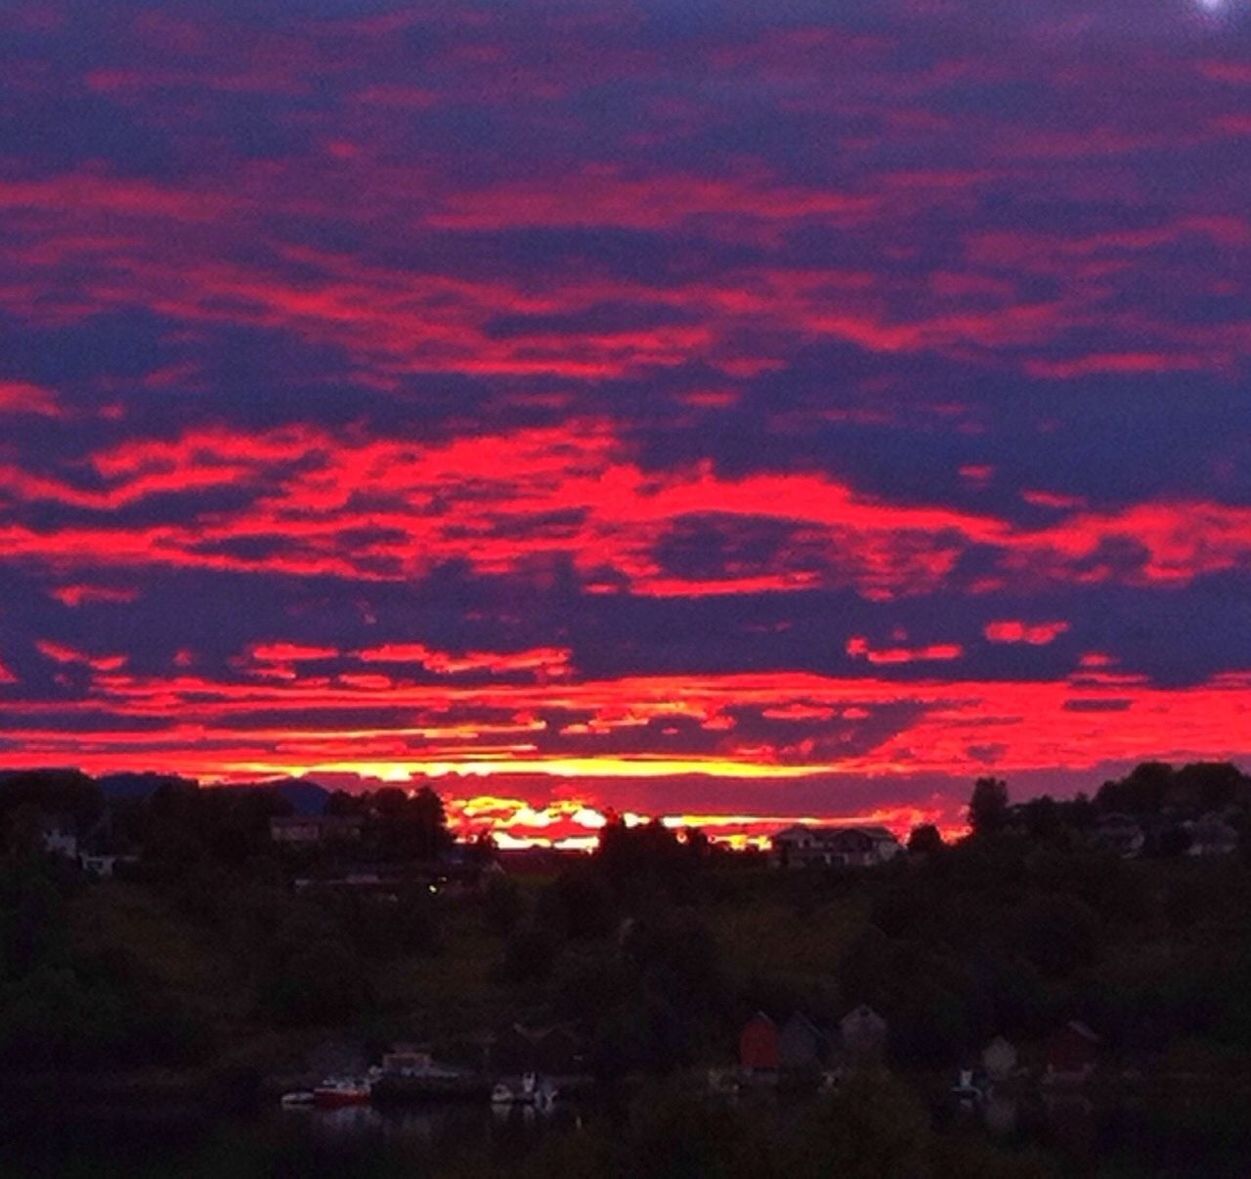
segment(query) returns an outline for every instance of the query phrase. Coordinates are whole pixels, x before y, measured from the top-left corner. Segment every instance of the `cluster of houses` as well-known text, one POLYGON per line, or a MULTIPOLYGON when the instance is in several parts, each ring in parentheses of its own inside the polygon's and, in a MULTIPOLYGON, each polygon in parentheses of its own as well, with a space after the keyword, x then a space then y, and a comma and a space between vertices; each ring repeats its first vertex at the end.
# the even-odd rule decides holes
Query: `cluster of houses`
POLYGON ((278 846, 292 848, 316 848, 339 844, 350 844, 360 842, 365 825, 365 818, 361 815, 342 815, 314 814, 271 817, 269 821, 270 838, 278 846))
MULTIPOLYGON (((887 1020, 864 1003, 849 1011, 832 1031, 823 1030, 798 1011, 779 1023, 765 1012, 756 1012, 740 1030, 738 1049, 738 1080, 759 1084, 783 1083, 789 1078, 822 1077, 829 1082, 855 1068, 883 1061, 890 1037, 887 1020)), ((1043 1047, 1040 1079, 1047 1085, 1078 1085, 1089 1078, 1098 1063, 1101 1038, 1084 1023, 1072 1020, 1054 1032, 1043 1047)), ((992 1083, 1003 1083, 1025 1075, 1015 1045, 998 1035, 985 1047, 978 1062, 964 1073, 992 1083)))
POLYGON ((821 827, 795 823, 771 836, 771 859, 776 866, 784 868, 799 868, 817 866, 841 868, 864 868, 886 863, 904 851, 903 847, 890 831, 881 826, 821 827))
POLYGON ((1133 858, 1152 850, 1160 850, 1170 839, 1186 856, 1197 857, 1232 855, 1238 848, 1240 835, 1231 820, 1234 816, 1228 812, 1210 812, 1193 819, 1177 820, 1169 816, 1161 816, 1148 820, 1121 812, 1102 814, 1096 821, 1092 838, 1095 846, 1125 858, 1133 858))
POLYGON ((800 1012, 794 1012, 781 1024, 762 1010, 751 1016, 739 1034, 739 1072, 744 1079, 769 1082, 790 1076, 837 1070, 840 1066, 880 1061, 886 1051, 888 1030, 886 1021, 870 1007, 861 1004, 844 1016, 832 1034, 821 1029, 800 1012))
POLYGON ((410 860, 387 862, 361 854, 360 847, 366 822, 364 816, 319 814, 270 817, 269 824, 271 842, 280 850, 294 852, 334 852, 325 863, 331 870, 293 878, 295 891, 373 893, 395 901, 402 890, 418 885, 443 896, 468 895, 480 891, 492 875, 503 874, 497 861, 474 854, 471 849, 459 844, 441 849, 435 858, 417 863, 410 860))
POLYGON ((117 851, 108 831, 107 813, 93 828, 80 838, 76 824, 70 819, 60 816, 41 816, 38 837, 44 852, 76 864, 87 874, 102 878, 111 878, 119 866, 136 864, 139 857, 134 853, 117 851))
MULTIPOLYGON (((1194 857, 1225 856, 1238 851, 1240 836, 1231 811, 1213 811, 1188 820, 1168 815, 1145 818, 1119 812, 1106 813, 1098 817, 1089 837, 1095 847, 1126 858, 1163 852, 1171 846, 1176 853, 1194 857)), ((892 832, 881 826, 817 826, 794 823, 771 836, 771 862, 779 868, 868 868, 887 863, 905 850, 892 832)))

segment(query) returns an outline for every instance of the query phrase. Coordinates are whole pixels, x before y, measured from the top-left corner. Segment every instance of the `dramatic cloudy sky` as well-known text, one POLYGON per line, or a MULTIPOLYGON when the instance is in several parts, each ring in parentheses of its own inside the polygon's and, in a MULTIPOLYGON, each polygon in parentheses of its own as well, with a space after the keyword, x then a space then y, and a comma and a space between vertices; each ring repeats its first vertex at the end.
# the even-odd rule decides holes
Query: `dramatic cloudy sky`
POLYGON ((1140 758, 1247 757, 1251 744, 1251 10, 1244 0, 778 0, 568 0, 530 4, 458 0, 5 0, 0 23, 0 764, 175 770, 222 780, 304 770, 327 781, 434 774, 459 813, 557 837, 585 833, 603 808, 718 818, 727 832, 793 815, 956 822, 973 777, 992 771, 1027 791, 1088 787, 1140 758))

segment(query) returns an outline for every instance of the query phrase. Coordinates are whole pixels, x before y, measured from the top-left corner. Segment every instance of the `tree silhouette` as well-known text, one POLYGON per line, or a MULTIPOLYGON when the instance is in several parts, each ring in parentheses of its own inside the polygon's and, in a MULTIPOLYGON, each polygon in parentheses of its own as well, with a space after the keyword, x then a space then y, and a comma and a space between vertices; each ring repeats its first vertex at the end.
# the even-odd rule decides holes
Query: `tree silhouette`
POLYGON ((1005 781, 991 777, 982 777, 975 782, 968 808, 968 820, 974 835, 979 836, 993 835, 1003 830, 1007 823, 1009 811, 1008 787, 1005 781))
POLYGON ((922 824, 913 828, 907 842, 907 848, 910 853, 917 854, 934 854, 942 851, 946 847, 941 834, 936 826, 932 824, 922 824))

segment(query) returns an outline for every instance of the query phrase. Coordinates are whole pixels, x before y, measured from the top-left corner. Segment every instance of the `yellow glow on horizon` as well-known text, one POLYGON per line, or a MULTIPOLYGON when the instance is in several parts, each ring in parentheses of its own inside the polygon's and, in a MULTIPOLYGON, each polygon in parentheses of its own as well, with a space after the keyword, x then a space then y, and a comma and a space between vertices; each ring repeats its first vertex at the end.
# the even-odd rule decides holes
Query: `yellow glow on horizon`
POLYGON ((495 775, 539 774, 559 778, 653 778, 695 774, 732 779, 794 779, 839 771, 835 764, 775 764, 705 758, 597 757, 569 758, 536 758, 470 757, 453 761, 396 760, 383 762, 343 760, 299 766, 257 762, 229 766, 226 771, 299 777, 321 773, 350 773, 390 782, 410 782, 418 778, 440 778, 452 776, 485 778, 495 775))

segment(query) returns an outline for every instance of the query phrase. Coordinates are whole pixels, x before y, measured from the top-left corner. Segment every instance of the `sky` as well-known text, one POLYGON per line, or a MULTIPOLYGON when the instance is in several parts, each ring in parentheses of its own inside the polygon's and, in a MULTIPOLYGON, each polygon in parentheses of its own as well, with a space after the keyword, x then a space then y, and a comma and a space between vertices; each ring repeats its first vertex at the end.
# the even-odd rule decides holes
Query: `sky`
POLYGON ((296 773, 333 785, 430 781, 458 824, 581 846, 608 810, 704 822, 715 835, 757 836, 792 817, 956 826, 976 776, 1007 777, 1015 796, 1090 788, 1144 759, 1251 759, 1251 6, 1244 0, 777 0, 558 0, 530 4, 457 0, 8 0, 0 10, 0 765, 179 772, 223 783, 296 773))

